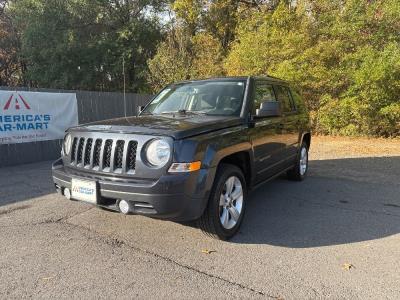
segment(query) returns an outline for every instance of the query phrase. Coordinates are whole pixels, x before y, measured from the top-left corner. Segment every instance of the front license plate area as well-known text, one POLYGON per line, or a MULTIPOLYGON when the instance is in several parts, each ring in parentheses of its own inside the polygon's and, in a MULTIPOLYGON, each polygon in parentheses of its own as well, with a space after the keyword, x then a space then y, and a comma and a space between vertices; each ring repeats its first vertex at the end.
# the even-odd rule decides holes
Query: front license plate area
POLYGON ((98 203, 97 202, 97 185, 95 181, 89 181, 77 179, 72 179, 72 199, 88 202, 94 204, 98 203))

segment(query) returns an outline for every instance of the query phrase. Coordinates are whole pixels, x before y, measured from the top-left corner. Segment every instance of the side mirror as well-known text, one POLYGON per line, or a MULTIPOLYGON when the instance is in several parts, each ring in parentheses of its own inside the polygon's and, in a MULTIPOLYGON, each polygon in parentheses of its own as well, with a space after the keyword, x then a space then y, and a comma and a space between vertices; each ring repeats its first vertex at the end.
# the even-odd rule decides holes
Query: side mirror
POLYGON ((143 111, 144 107, 145 106, 138 106, 138 110, 137 108, 138 112, 139 115, 142 111, 143 111))
POLYGON ((256 117, 268 117, 281 116, 281 111, 280 102, 276 101, 265 101, 267 102, 262 102, 259 109, 256 110, 256 117))

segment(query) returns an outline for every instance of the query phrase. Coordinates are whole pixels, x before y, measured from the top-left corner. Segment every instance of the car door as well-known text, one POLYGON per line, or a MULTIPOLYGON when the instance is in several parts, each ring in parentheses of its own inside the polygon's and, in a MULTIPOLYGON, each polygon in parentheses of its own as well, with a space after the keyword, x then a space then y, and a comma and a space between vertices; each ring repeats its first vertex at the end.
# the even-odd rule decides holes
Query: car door
POLYGON ((278 173, 282 168, 282 161, 284 158, 282 154, 285 145, 283 140, 282 142, 281 128, 283 120, 282 116, 266 117, 256 117, 256 109, 260 108, 260 103, 267 101, 277 101, 272 84, 269 81, 255 80, 252 91, 251 115, 252 121, 252 126, 249 131, 250 137, 252 143, 254 156, 254 169, 256 174, 255 179, 256 183, 263 181, 278 173))
POLYGON ((282 111, 282 119, 283 123, 282 130, 281 135, 282 133, 281 141, 285 144, 283 152, 286 159, 286 165, 292 164, 296 156, 298 147, 299 139, 299 121, 298 116, 295 105, 293 101, 289 87, 282 85, 274 84, 274 89, 277 99, 281 103, 282 111))

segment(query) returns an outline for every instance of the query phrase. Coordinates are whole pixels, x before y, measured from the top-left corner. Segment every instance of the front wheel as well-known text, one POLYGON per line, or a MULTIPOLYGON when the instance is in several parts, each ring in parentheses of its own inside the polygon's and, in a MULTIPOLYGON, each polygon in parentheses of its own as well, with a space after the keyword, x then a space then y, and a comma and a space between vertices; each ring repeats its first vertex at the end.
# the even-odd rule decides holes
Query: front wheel
POLYGON ((218 169, 207 207, 205 211, 198 221, 198 225, 204 233, 214 238, 222 240, 227 240, 233 236, 238 231, 244 216, 246 200, 247 200, 247 188, 243 173, 238 167, 228 164, 222 164, 218 169))
POLYGON ((307 143, 303 142, 300 148, 296 159, 296 163, 293 169, 289 170, 287 173, 289 179, 298 181, 302 181, 306 177, 308 169, 308 150, 307 143))

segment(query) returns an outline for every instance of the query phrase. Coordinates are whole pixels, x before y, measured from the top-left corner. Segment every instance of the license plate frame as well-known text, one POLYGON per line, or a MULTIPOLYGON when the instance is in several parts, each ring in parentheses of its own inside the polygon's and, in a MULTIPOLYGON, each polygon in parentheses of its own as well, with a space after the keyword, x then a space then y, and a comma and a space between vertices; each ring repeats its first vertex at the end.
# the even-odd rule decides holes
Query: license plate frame
POLYGON ((76 178, 73 178, 71 182, 71 197, 72 199, 82 201, 93 204, 97 204, 98 200, 97 194, 98 194, 97 182, 96 181, 84 180, 76 178))

